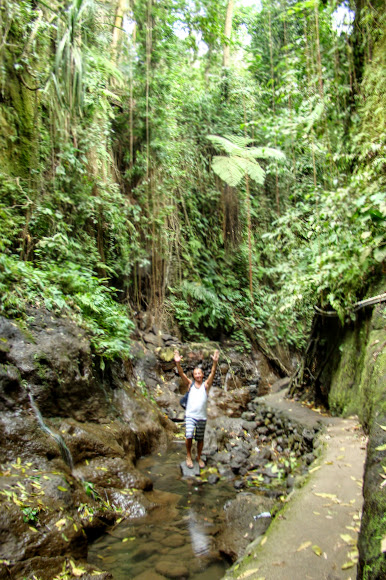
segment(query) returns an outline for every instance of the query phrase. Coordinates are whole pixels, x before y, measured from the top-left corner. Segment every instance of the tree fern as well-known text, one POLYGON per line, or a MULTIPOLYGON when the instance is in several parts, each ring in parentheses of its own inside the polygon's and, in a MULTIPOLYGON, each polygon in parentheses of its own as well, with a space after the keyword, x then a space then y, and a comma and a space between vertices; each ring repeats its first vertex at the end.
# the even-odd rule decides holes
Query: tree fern
POLYGON ((225 182, 232 187, 236 187, 241 181, 245 175, 245 171, 233 160, 233 163, 229 163, 229 157, 223 156, 214 156, 212 162, 212 168, 215 173, 225 182))
POLYGON ((256 158, 264 159, 273 158, 277 160, 285 159, 285 155, 279 150, 267 147, 248 147, 254 140, 242 137, 228 135, 224 137, 213 135, 208 135, 208 139, 215 145, 224 150, 229 156, 214 156, 212 162, 212 169, 217 175, 231 187, 236 187, 242 181, 243 177, 249 176, 252 180, 261 185, 264 183, 265 176, 265 172, 256 160, 256 158))

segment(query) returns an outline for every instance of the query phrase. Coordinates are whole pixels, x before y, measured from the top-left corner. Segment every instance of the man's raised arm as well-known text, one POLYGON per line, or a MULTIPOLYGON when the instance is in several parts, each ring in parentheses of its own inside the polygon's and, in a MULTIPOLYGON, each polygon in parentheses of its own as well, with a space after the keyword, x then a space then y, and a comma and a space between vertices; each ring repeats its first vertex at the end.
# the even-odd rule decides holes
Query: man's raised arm
POLYGON ((189 387, 192 381, 186 376, 181 366, 181 357, 177 349, 174 352, 174 358, 177 368, 179 374, 185 385, 189 387))
POLYGON ((219 350, 215 350, 214 355, 210 356, 212 357, 213 361, 211 372, 208 378, 205 383, 206 383, 206 387, 208 391, 211 387, 213 382, 217 366, 219 358, 219 350))

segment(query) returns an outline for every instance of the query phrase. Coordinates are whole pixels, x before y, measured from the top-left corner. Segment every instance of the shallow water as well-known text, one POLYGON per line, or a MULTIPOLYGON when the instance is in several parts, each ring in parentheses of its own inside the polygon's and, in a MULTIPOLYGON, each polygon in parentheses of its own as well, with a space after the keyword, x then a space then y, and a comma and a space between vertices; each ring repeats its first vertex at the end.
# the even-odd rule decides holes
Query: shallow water
POLYGON ((189 578, 195 580, 215 580, 222 578, 229 564, 221 558, 216 549, 214 537, 225 517, 223 507, 227 500, 234 498, 236 493, 233 487, 224 481, 214 485, 181 478, 180 464, 185 458, 185 445, 176 443, 164 454, 142 458, 136 466, 153 480, 154 491, 147 494, 148 499, 157 506, 144 517, 121 523, 112 532, 101 537, 89 548, 89 562, 111 572, 115 580, 130 580, 151 578, 151 571, 162 575, 162 569, 166 570, 176 578, 184 578, 189 572, 189 578))

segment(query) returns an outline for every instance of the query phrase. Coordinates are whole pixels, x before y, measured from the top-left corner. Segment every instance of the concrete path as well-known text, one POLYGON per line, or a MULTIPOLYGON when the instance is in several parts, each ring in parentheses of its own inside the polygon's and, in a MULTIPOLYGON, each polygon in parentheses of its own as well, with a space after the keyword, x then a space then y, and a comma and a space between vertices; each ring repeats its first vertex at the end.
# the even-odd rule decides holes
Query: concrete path
POLYGON ((362 506, 362 484, 365 456, 365 440, 356 418, 344 419, 324 416, 298 403, 284 399, 283 392, 261 398, 266 404, 283 411, 289 416, 311 427, 321 420, 325 427, 321 437, 321 453, 312 466, 303 486, 295 490, 281 513, 274 520, 262 541, 255 547, 251 546, 247 551, 250 555, 227 572, 225 578, 241 580, 354 580, 356 576, 356 546, 362 506))

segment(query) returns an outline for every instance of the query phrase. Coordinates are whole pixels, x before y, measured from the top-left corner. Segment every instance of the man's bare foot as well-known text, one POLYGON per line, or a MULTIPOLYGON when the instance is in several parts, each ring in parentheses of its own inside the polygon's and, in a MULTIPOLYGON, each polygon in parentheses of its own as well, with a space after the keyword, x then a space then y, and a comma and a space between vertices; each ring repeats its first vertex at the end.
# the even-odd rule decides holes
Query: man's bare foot
POLYGON ((186 459, 186 463, 187 467, 191 469, 192 467, 193 469, 193 463, 192 459, 187 457, 186 459))
POLYGON ((201 459, 199 459, 198 462, 200 468, 203 469, 205 466, 205 464, 203 460, 201 459))

